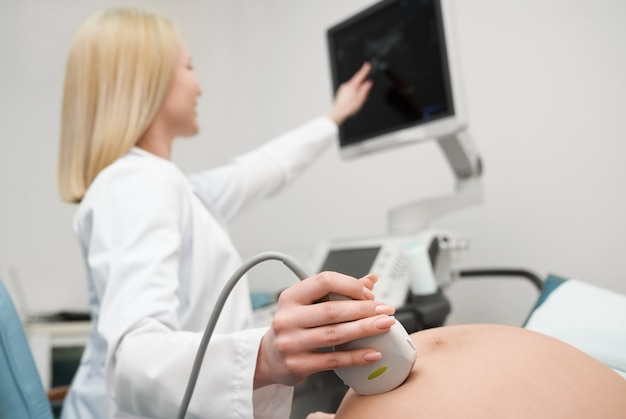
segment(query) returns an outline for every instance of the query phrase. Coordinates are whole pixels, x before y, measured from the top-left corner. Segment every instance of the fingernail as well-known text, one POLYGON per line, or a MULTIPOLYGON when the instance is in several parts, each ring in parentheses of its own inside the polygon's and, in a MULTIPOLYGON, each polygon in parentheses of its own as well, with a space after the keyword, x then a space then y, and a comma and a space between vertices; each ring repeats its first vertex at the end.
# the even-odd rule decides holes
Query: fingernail
POLYGON ((369 352, 364 355, 364 360, 367 362, 374 362, 379 360, 382 358, 382 354, 379 352, 369 352))
POLYGON ((363 287, 363 294, 365 298, 369 300, 373 300, 375 298, 373 293, 369 288, 365 287, 363 287))
POLYGON ((394 325, 395 323, 395 317, 393 316, 385 316, 376 320, 374 324, 377 329, 387 329, 394 325))
POLYGON ((384 314, 391 315, 395 313, 395 307, 386 304, 382 304, 377 306, 376 305, 375 310, 376 314, 384 314))
POLYGON ((370 279, 371 281, 372 279, 372 282, 376 283, 378 280, 378 276, 374 274, 370 274, 372 273, 369 274, 365 276, 370 279))

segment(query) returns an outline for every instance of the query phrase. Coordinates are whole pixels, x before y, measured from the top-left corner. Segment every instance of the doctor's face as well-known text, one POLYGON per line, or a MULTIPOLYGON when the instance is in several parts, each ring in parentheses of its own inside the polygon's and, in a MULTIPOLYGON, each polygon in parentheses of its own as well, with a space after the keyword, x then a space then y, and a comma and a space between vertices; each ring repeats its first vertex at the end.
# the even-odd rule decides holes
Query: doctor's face
POLYGON ((190 55, 185 45, 182 42, 176 62, 173 80, 169 91, 163 103, 162 108, 163 115, 174 136, 188 136, 195 135, 199 129, 196 111, 197 99, 201 94, 201 90, 196 76, 193 69, 190 55))

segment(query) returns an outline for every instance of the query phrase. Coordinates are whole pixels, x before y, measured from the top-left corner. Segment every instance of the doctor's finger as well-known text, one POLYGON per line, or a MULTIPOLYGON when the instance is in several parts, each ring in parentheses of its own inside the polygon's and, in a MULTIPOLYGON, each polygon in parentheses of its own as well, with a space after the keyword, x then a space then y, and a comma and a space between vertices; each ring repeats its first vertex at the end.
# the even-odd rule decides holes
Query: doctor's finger
POLYGON ((367 62, 362 65, 362 66, 352 77, 348 82, 348 84, 353 84, 351 85, 357 86, 361 85, 367 78, 369 74, 371 67, 371 63, 367 62))
POLYGON ((358 339, 388 332, 396 321, 393 316, 385 315, 380 315, 375 317, 348 322, 316 327, 308 329, 299 329, 291 332, 288 339, 277 339, 277 346, 280 352, 292 354, 318 350, 320 348, 330 347, 343 344, 358 339))
POLYGON ((294 366, 297 371, 293 371, 294 373, 302 376, 306 376, 318 372, 353 366, 365 365, 379 360, 383 355, 373 349, 357 349, 359 350, 347 351, 321 352, 312 352, 298 358, 298 363, 294 366))
POLYGON ((307 415, 306 419, 334 419, 335 415, 333 414, 321 412, 317 411, 319 412, 314 412, 307 415))
POLYGON ((336 301, 329 301, 317 304, 300 306, 293 310, 276 312, 274 320, 280 322, 284 316, 283 322, 294 328, 300 328, 304 329, 354 321, 376 316, 383 314, 387 315, 391 315, 395 313, 395 308, 379 301, 347 300, 340 300, 336 301))
POLYGON ((362 104, 367 98, 373 86, 373 82, 371 81, 367 81, 362 84, 358 87, 357 93, 358 101, 362 104))
POLYGON ((326 297, 329 293, 333 293, 348 297, 357 300, 373 300, 374 296, 372 292, 360 282, 352 277, 335 272, 323 272, 303 280, 282 292, 279 298, 279 305, 292 301, 302 305, 307 305, 326 297))
POLYGON ((371 290, 373 290, 376 283, 377 283, 378 279, 377 275, 371 273, 357 280, 360 282, 366 287, 371 290))

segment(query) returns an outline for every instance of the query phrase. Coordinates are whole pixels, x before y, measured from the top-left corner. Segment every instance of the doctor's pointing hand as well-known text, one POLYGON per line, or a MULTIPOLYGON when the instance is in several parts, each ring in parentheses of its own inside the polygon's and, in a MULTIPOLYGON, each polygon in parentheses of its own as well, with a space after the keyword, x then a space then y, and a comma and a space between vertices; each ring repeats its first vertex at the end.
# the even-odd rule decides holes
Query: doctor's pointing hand
MULTIPOLYGON (((92 322, 89 341, 63 407, 62 418, 170 418, 176 415, 206 323, 227 280, 242 262, 226 226, 242 209, 282 189, 336 141, 338 126, 361 109, 371 88, 368 63, 339 88, 331 111, 218 168, 187 176, 171 160, 172 143, 178 137, 195 135, 199 130, 195 108, 201 92, 189 53, 170 21, 157 15, 134 9, 111 9, 94 14, 83 23, 70 45, 63 95, 59 167, 59 191, 64 200, 78 204, 73 226, 84 256, 92 322)), ((270 328, 251 329, 252 310, 246 280, 239 282, 227 301, 207 351, 188 411, 188 418, 288 418, 294 386, 313 372, 374 362, 382 355, 372 349, 328 353, 318 349, 385 332, 394 324, 393 307, 375 301, 372 291, 376 278, 369 276, 358 279, 327 271, 300 282, 282 293, 270 328), (352 299, 315 303, 331 292, 347 296, 352 299)))

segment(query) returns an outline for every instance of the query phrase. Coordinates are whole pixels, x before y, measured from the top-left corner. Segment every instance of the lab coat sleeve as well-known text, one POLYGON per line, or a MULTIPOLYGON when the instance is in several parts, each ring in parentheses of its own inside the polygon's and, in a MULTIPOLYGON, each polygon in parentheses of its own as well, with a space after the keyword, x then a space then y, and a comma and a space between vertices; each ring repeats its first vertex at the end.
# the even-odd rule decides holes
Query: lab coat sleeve
MULTIPOLYGON (((178 307, 178 273, 181 243, 180 217, 185 201, 177 185, 158 174, 135 169, 128 171, 120 170, 107 186, 108 193, 103 193, 84 227, 91 231, 87 257, 101 293, 101 308, 98 319, 98 331, 107 345, 106 369, 107 389, 120 409, 136 415, 160 418, 174 418, 182 398, 201 335, 181 330, 176 315, 178 307)), ((258 350, 263 330, 214 335, 207 351, 188 417, 217 418, 253 418, 253 378, 258 350)), ((278 396, 289 405, 291 389, 275 387, 278 396)))
POLYGON ((238 157, 229 165, 190 176, 194 189, 205 205, 212 206, 227 220, 232 219, 243 208, 249 204, 277 192, 302 172, 333 143, 337 136, 337 125, 327 117, 319 117, 298 128, 284 134, 253 151, 238 157))
MULTIPOLYGON (((198 334, 187 332, 172 333, 161 324, 148 320, 125 338, 118 352, 117 375, 115 382, 115 392, 119 405, 134 413, 151 417, 174 418, 183 397, 195 355, 201 339, 198 334)), ((249 361, 255 361, 259 342, 266 329, 256 329, 225 335, 214 335, 205 358, 186 418, 244 418, 271 419, 289 418, 293 388, 279 385, 268 386, 252 392, 252 384, 249 361)))

